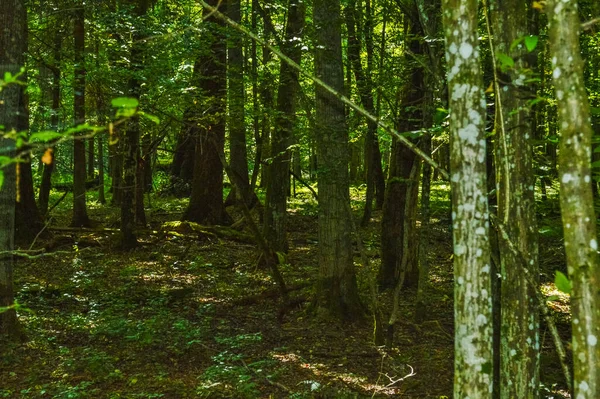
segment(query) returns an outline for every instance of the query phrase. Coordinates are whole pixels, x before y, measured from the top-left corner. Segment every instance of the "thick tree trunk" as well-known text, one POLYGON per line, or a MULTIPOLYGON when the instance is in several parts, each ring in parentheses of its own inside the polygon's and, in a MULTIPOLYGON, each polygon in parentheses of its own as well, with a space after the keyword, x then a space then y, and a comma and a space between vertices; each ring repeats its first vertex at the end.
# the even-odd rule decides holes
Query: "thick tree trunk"
POLYGON ((480 55, 478 45, 478 2, 474 0, 442 0, 448 74, 451 148, 450 154, 451 172, 455 286, 454 290, 455 336, 455 351, 454 398, 492 398, 493 386, 492 311, 488 204, 487 193, 485 123, 486 114, 483 82, 480 67, 480 55))
MULTIPOLYGON (((534 188, 535 179, 532 162, 533 152, 532 141, 534 137, 527 108, 528 87, 519 80, 524 68, 532 67, 524 62, 526 51, 524 44, 516 46, 511 45, 527 34, 527 4, 519 0, 491 0, 490 5, 494 49, 515 59, 515 67, 505 72, 498 65, 495 74, 496 78, 495 159, 496 194, 498 206, 498 218, 503 223, 511 241, 516 244, 526 260, 529 270, 527 274, 537 280, 539 274, 538 265, 537 228, 535 213, 534 188)), ((499 249, 501 272, 501 317, 500 350, 500 397, 504 399, 515 398, 537 398, 539 394, 539 367, 540 357, 539 312, 535 297, 535 288, 528 284, 519 259, 510 249, 505 240, 499 240, 499 249)))
MULTIPOLYGON (((293 141, 293 130, 295 122, 297 91, 299 87, 298 79, 299 73, 282 60, 280 70, 275 125, 271 142, 271 163, 267 168, 267 188, 265 205, 264 228, 265 237, 275 252, 287 252, 288 248, 286 233, 287 233, 287 199, 290 181, 290 153, 288 149, 293 141)), ((294 0, 289 2, 289 11, 285 39, 282 50, 285 54, 299 65, 302 53, 301 42, 305 19, 305 5, 301 2, 294 0)))
MULTIPOLYGON (((223 202, 223 168, 219 154, 224 152, 226 103, 226 40, 223 23, 205 8, 204 14, 208 18, 203 22, 207 27, 203 30, 202 41, 209 46, 210 51, 199 56, 195 63, 193 81, 201 93, 195 93, 198 106, 196 116, 191 134, 196 137, 196 151, 192 189, 189 205, 182 219, 204 224, 221 224, 227 220, 223 202), (202 113, 209 116, 201 118, 202 113), (208 106, 210 111, 205 111, 208 106)), ((220 2, 216 0, 206 1, 211 6, 216 7, 220 2)))
MULTIPOLYGON (((230 166, 232 171, 237 177, 238 185, 233 185, 230 194, 232 200, 242 199, 249 208, 254 197, 250 192, 245 121, 245 96, 244 73, 243 39, 239 32, 229 27, 228 36, 228 59, 227 72, 229 84, 228 96, 229 104, 229 118, 230 166), (238 189, 243 192, 237 193, 238 189)), ((237 23, 241 23, 241 13, 240 0, 228 0, 227 5, 228 16, 237 23)))
MULTIPOLYGON (((33 184, 33 178, 30 154, 26 152, 19 157, 19 162, 17 165, 17 194, 15 228, 15 239, 19 244, 29 245, 43 228, 43 222, 35 200, 35 194, 33 184)), ((24 86, 20 86, 21 93, 19 96, 19 113, 17 125, 18 132, 29 132, 29 125, 28 98, 24 86)), ((27 75, 23 74, 20 80, 27 84, 27 75)), ((24 41, 24 50, 25 52, 27 41, 24 41)))
MULTIPOLYGON (((359 300, 351 246, 351 216, 349 202, 349 188, 348 165, 349 160, 348 133, 345 122, 344 107, 340 100, 318 85, 316 91, 316 120, 319 131, 315 133, 319 163, 318 184, 320 208, 319 215, 319 274, 317 286, 317 307, 338 318, 351 319, 360 315, 362 308, 359 300)), ((315 75, 340 93, 344 93, 342 60, 340 0, 314 0, 314 19, 316 35, 315 66, 315 75)))
MULTIPOLYGON (((10 73, 15 76, 24 65, 24 49, 23 45, 26 41, 27 20, 26 9, 23 0, 5 0, 0 3, 0 64, 1 74, 10 73)), ((15 164, 8 164, 0 169, 4 180, 0 187, 0 252, 11 252, 14 247, 14 234, 16 183, 15 164)), ((20 86, 13 84, 3 88, 0 92, 0 123, 7 133, 18 129, 20 115, 24 114, 25 110, 21 108, 23 103, 19 98, 25 94, 20 86)), ((14 302, 13 279, 13 262, 12 255, 6 254, 0 255, 0 308, 12 306, 14 302)), ((17 337, 19 333, 17 314, 13 308, 0 313, 0 337, 17 337)), ((13 140, 2 137, 0 139, 0 150, 3 156, 15 157, 15 144, 13 140)))
POLYGON ((600 398, 600 342, 600 271, 595 213, 591 187, 591 167, 592 129, 590 123, 590 110, 583 75, 583 64, 580 53, 579 40, 580 24, 576 0, 559 1, 549 0, 546 6, 549 23, 549 35, 553 74, 561 133, 559 158, 560 200, 568 270, 572 283, 571 301, 574 378, 574 397, 578 399, 600 398))
MULTIPOLYGON (((85 123, 86 116, 85 111, 86 70, 85 63, 85 25, 84 2, 79 0, 74 11, 74 56, 75 60, 74 81, 74 114, 75 124, 78 125, 85 123)), ((73 178, 73 212, 71 224, 74 227, 90 227, 90 222, 87 214, 86 201, 86 190, 85 186, 86 178, 85 151, 85 144, 84 139, 78 138, 73 139, 73 161, 74 165, 73 178)))

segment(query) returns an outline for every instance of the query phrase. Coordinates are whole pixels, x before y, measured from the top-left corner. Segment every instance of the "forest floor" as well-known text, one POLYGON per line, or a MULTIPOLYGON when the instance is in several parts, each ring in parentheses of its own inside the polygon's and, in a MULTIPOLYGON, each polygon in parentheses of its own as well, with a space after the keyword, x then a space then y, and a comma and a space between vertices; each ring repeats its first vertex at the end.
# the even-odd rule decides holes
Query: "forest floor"
MULTIPOLYGON (((255 246, 207 235, 150 232, 140 236, 141 245, 135 251, 124 252, 117 249, 118 235, 111 230, 84 231, 54 230, 51 238, 39 238, 36 247, 51 247, 55 255, 16 260, 15 275, 20 320, 27 339, 22 345, 4 345, 0 357, 0 398, 367 398, 371 397, 452 398, 453 369, 453 280, 447 187, 434 185, 432 230, 426 250, 431 267, 431 286, 428 292, 428 319, 420 325, 413 322, 415 290, 403 290, 401 300, 402 316, 396 327, 393 349, 373 346, 373 326, 368 316, 362 322, 339 324, 318 318, 308 311, 317 272, 317 207, 307 191, 290 201, 290 252, 282 271, 298 305, 282 313, 275 285, 267 272, 257 267, 257 251, 255 246)), ((553 274, 556 269, 564 270, 559 221, 552 204, 540 228, 543 290, 553 296, 553 274)), ((379 212, 369 228, 360 231, 371 266, 365 269, 355 251, 359 285, 365 304, 369 302, 368 281, 379 265, 379 212)), ((546 326, 542 324, 542 378, 545 397, 559 398, 563 379, 555 350, 546 326)), ((148 214, 153 229, 165 222, 179 220, 186 201, 156 197, 148 214)), ((89 213, 99 228, 118 228, 118 210, 90 202, 89 213)), ((552 302, 556 318, 566 343, 569 335, 568 301, 552 302)), ((53 227, 68 226, 70 216, 68 198, 54 211, 53 227)), ((390 293, 382 293, 379 298, 386 313, 391 309, 390 293)), ((357 217, 363 204, 352 201, 357 217)), ((357 200, 358 189, 352 191, 357 200)))

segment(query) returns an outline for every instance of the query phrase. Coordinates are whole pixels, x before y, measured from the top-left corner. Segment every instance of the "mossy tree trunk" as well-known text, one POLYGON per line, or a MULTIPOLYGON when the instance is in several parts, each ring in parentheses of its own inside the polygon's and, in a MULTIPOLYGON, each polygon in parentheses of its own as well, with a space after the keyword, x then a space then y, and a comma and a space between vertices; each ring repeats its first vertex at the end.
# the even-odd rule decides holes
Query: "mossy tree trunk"
POLYGON ((486 153, 485 127, 486 109, 478 43, 478 0, 442 0, 449 92, 451 149, 450 154, 454 256, 455 371, 454 380, 454 398, 492 398, 493 377, 492 316, 489 228, 489 218, 487 198, 486 153))
POLYGON ((552 71, 557 101, 559 125, 561 133, 559 159, 560 201, 568 270, 572 285, 571 301, 574 379, 574 397, 578 399, 600 398, 600 342, 600 268, 598 257, 598 246, 595 215, 591 184, 591 153, 593 132, 590 123, 590 110, 583 75, 583 63, 580 52, 579 41, 580 24, 576 0, 549 0, 546 5, 549 24, 550 55, 552 60, 552 71))
MULTIPOLYGON (((494 146, 498 218, 504 226, 512 242, 516 244, 527 262, 528 274, 537 280, 539 273, 538 264, 537 226, 535 212, 534 190, 535 178, 532 162, 534 133, 531 127, 527 103, 531 88, 525 82, 525 68, 533 67, 526 63, 527 50, 524 42, 513 47, 514 42, 527 34, 528 23, 527 3, 519 0, 494 0, 489 2, 493 33, 493 41, 496 52, 507 55, 514 60, 514 68, 502 68, 500 63, 496 62, 496 108, 494 146)), ((537 398, 539 393, 539 367, 540 357, 539 310, 535 301, 535 287, 530 286, 521 267, 522 262, 509 248, 505 240, 499 240, 499 250, 501 273, 500 304, 501 321, 500 344, 500 397, 504 399, 515 398, 537 398)))
MULTIPOLYGON (((319 130, 315 132, 319 165, 318 169, 319 217, 319 272, 316 302, 318 308, 339 319, 349 319, 357 317, 361 310, 352 255, 348 165, 349 161, 348 133, 345 118, 344 106, 338 98, 321 87, 316 86, 316 125, 319 130)), ((339 93, 344 93, 344 82, 342 58, 340 0, 314 0, 313 5, 315 32, 315 75, 339 93)))

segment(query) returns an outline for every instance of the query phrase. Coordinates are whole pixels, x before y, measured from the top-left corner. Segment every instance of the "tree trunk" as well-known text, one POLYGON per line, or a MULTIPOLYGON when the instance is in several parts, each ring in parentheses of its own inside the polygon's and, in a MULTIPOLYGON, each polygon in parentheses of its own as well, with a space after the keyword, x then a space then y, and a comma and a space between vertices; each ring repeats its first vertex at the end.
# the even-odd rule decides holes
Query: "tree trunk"
POLYGON ((454 398, 492 398, 493 386, 492 313, 489 230, 489 218, 487 196, 485 122, 486 114, 483 82, 480 67, 477 26, 478 22, 478 2, 474 0, 443 0, 443 21, 446 44, 446 54, 449 92, 451 149, 450 153, 454 255, 454 275, 455 351, 454 398))
MULTIPOLYGON (((297 91, 299 87, 298 77, 300 73, 282 60, 280 70, 275 125, 271 142, 271 163, 267 168, 267 187, 265 204, 264 231, 265 237, 275 252, 287 252, 288 248, 287 239, 287 196, 289 191, 290 177, 290 152, 288 148, 293 142, 293 130, 295 122, 297 91)), ((293 0, 289 4, 285 40, 281 51, 299 65, 302 53, 301 46, 301 41, 305 20, 305 8, 304 3, 293 0)))
MULTIPOLYGON (((320 208, 319 213, 319 273, 316 296, 317 307, 338 318, 349 319, 358 317, 361 313, 362 307, 359 300, 351 246, 351 217, 349 201, 349 188, 348 165, 349 160, 348 133, 345 122, 344 107, 341 101, 322 87, 316 86, 316 120, 319 131, 315 133, 319 163, 318 184, 320 208)), ((343 93, 343 76, 341 38, 340 0, 314 0, 314 18, 316 36, 315 63, 315 75, 339 93, 343 93)))
MULTIPOLYGON (((44 225, 35 200, 35 194, 33 184, 33 179, 30 153, 26 151, 19 157, 19 162, 16 166, 17 170, 17 190, 15 222, 15 239, 19 244, 29 245, 35 238, 38 233, 42 230, 44 225)), ((19 96, 19 114, 16 128, 20 132, 29 132, 29 115, 28 96, 25 90, 25 86, 19 86, 22 93, 19 96)), ((26 84, 27 82, 27 74, 23 74, 20 80, 26 84)), ((24 52, 27 46, 27 41, 24 41, 24 52)))
POLYGON ((90 137, 87 141, 88 145, 87 146, 87 157, 86 161, 87 171, 87 178, 90 179, 94 179, 95 171, 94 160, 95 162, 95 145, 94 141, 95 139, 94 137, 90 137))
MULTIPOLYGON (((86 71, 85 62, 85 17, 83 0, 79 0, 74 11, 74 59, 75 63, 74 78, 74 113, 75 125, 84 124, 86 119, 85 110, 86 71)), ((90 227, 90 222, 87 214, 86 201, 86 189, 85 184, 86 180, 85 147, 84 139, 80 138, 74 138, 73 143, 73 161, 74 165, 73 178, 73 212, 71 224, 74 227, 90 227)), ((81 131, 78 135, 82 135, 81 131)))
MULTIPOLYGON (((228 57, 227 73, 229 82, 229 108, 230 167, 237 176, 241 193, 236 193, 238 185, 233 185, 230 194, 235 202, 236 197, 245 200, 246 206, 250 207, 253 197, 250 192, 245 121, 245 96, 244 73, 243 39, 240 33, 233 28, 229 28, 228 33, 229 38, 227 51, 228 57)), ((237 23, 241 23, 241 15, 240 0, 228 0, 227 5, 228 16, 237 23)))
MULTIPOLYGON (((15 76, 24 65, 24 45, 27 35, 27 21, 26 8, 23 0, 5 0, 0 3, 0 46, 0 69, 3 73, 10 73, 15 76)), ((3 176, 3 182, 0 186, 0 252, 12 251, 14 247, 14 231, 16 187, 16 177, 14 164, 1 166, 0 172, 3 176)), ((25 93, 19 85, 13 84, 2 88, 0 92, 0 123, 4 128, 5 133, 18 129, 19 117, 24 111, 21 107, 23 103, 19 98, 25 93)), ((13 279, 13 260, 12 255, 4 254, 0 256, 0 308, 13 306, 14 302, 13 279)), ((9 337, 14 338, 19 336, 18 319, 14 308, 0 313, 0 337, 9 337)), ((2 136, 0 138, 0 150, 4 156, 15 157, 15 141, 2 136)))
MULTIPOLYGON (((370 73, 372 72, 368 67, 366 75, 363 70, 361 58, 362 44, 355 28, 357 17, 356 0, 351 0, 345 11, 346 23, 348 34, 348 57, 353 71, 357 86, 361 103, 365 110, 375 116, 375 107, 373 93, 373 84, 370 73)), ((376 163, 377 157, 375 152, 379 150, 377 139, 377 124, 371 120, 367 120, 367 132, 364 141, 366 176, 366 183, 367 185, 365 206, 361 225, 366 226, 369 222, 371 218, 374 196, 375 198, 376 170, 376 163)), ((368 65, 372 64, 372 53, 373 49, 372 39, 367 47, 368 53, 368 65)), ((370 37, 371 24, 367 23, 365 27, 365 34, 370 37)), ((370 22, 371 17, 370 12, 367 16, 367 21, 370 22)))
MULTIPOLYGON (((226 103, 226 40, 223 22, 205 8, 204 13, 206 18, 203 22, 207 27, 202 38, 205 44, 209 46, 210 51, 200 55, 195 63, 193 80, 200 93, 194 93, 196 99, 195 114, 195 119, 191 134, 196 138, 196 149, 192 190, 189 205, 182 219, 204 224, 221 224, 227 220, 223 202, 223 168, 219 154, 224 152, 226 103), (203 114, 209 115, 206 117, 199 117, 203 114)), ((215 7, 221 2, 217 0, 206 1, 210 6, 215 7)))
MULTIPOLYGON (((134 116, 127 122, 123 144, 123 176, 121 211, 121 245, 123 249, 131 249, 137 246, 137 240, 134 230, 136 223, 145 225, 145 218, 143 196, 144 189, 143 184, 143 168, 141 164, 139 143, 140 139, 140 131, 139 116, 134 116)), ((144 34, 138 29, 133 33, 130 58, 130 66, 131 76, 128 83, 130 97, 135 98, 139 101, 141 92, 141 83, 138 77, 139 73, 143 68, 144 34)), ((139 24, 149 8, 148 0, 132 0, 131 2, 135 7, 135 13, 139 24)))
MULTIPOLYGON (((525 62, 526 50, 524 45, 512 46, 516 40, 525 36, 527 32, 527 4, 519 0, 492 0, 490 6, 494 42, 496 51, 512 57, 515 61, 514 68, 504 71, 496 65, 496 76, 495 161, 496 195, 498 206, 498 217, 503 223, 511 241, 515 243, 527 261, 530 276, 537 280, 539 275, 537 239, 537 226, 535 214, 534 187, 535 179, 532 162, 533 152, 532 141, 534 137, 527 108, 528 87, 518 80, 524 69, 532 67, 525 62)), ((505 240, 499 240, 499 250, 501 273, 501 299, 500 368, 500 395, 502 399, 517 398, 537 398, 539 394, 539 366, 540 358, 539 313, 538 305, 535 301, 535 288, 528 285, 525 273, 521 270, 519 258, 511 251, 505 240)))
MULTIPOLYGON (((51 129, 58 132, 58 128, 61 94, 60 86, 61 84, 61 73, 60 66, 61 56, 62 36, 60 30, 56 27, 53 52, 54 56, 54 64, 52 70, 52 108, 50 121, 51 129)), ((56 151, 56 147, 49 150, 50 158, 50 162, 44 164, 44 167, 39 192, 38 206, 41 215, 45 217, 48 211, 49 197, 52 183, 51 180, 55 165, 56 151)))
MULTIPOLYGON (((418 174, 415 179, 411 179, 411 173, 417 157, 414 152, 394 139, 392 146, 392 153, 383 209, 382 224, 381 266, 378 274, 379 285, 384 288, 394 287, 398 281, 400 275, 404 275, 404 283, 408 285, 415 285, 418 280, 418 265, 417 259, 418 241, 408 247, 410 253, 404 254, 405 235, 410 238, 415 235, 416 223, 414 219, 415 213, 407 199, 417 197, 419 183, 418 174), (406 263, 402 261, 405 256, 406 263)), ((406 74, 410 77, 403 91, 401 109, 407 110, 397 122, 398 131, 411 131, 421 129, 423 125, 423 115, 424 69, 422 65, 414 62, 411 57, 425 55, 425 49, 422 40, 424 36, 415 10, 410 9, 412 17, 406 16, 405 21, 408 44, 411 55, 406 55, 406 74)))
POLYGON ((561 1, 549 0, 546 6, 549 23, 549 39, 561 137, 559 156, 560 200, 568 271, 572 282, 571 304, 574 376, 574 397, 580 399, 600 398, 600 345, 597 340, 600 336, 600 268, 597 252, 598 248, 595 213, 591 187, 591 167, 592 129, 590 123, 590 110, 583 75, 583 62, 580 54, 579 39, 580 24, 576 0, 561 1))

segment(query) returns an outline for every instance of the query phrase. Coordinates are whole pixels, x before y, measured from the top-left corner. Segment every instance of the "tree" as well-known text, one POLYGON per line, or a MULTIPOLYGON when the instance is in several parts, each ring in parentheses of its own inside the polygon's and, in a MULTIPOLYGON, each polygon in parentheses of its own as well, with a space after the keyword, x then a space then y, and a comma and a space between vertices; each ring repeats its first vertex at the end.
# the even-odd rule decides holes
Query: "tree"
MULTIPOLYGON (((504 225, 511 241, 517 244, 528 265, 528 274, 536 279, 539 274, 534 192, 535 177, 532 163, 533 151, 532 142, 534 138, 530 123, 530 114, 527 109, 529 87, 522 81, 527 68, 532 67, 526 63, 527 48, 525 43, 514 45, 516 41, 525 39, 528 27, 526 3, 518 0, 490 1, 491 20, 494 34, 492 40, 498 59, 502 54, 514 59, 514 67, 507 67, 497 60, 495 87, 496 110, 494 142, 498 209, 498 217, 504 225)), ((500 398, 538 398, 539 384, 540 340, 539 333, 539 312, 535 297, 536 288, 528 284, 525 273, 520 268, 521 261, 510 249, 505 240, 499 240, 499 250, 501 273, 501 294, 500 368, 500 398)))
POLYGON ((487 194, 485 125, 486 107, 480 64, 477 27, 478 5, 477 0, 443 0, 443 21, 446 44, 446 58, 448 71, 449 103, 450 108, 452 217, 454 249, 454 269, 455 357, 454 398, 492 398, 493 373, 492 348, 492 310, 489 230, 487 194))
MULTIPOLYGON (((85 105, 86 78, 85 51, 85 8, 83 0, 78 0, 74 10, 74 28, 73 32, 74 40, 74 80, 73 84, 74 98, 74 117, 75 125, 80 125, 85 123, 86 116, 85 105)), ((90 223, 87 212, 86 203, 86 193, 85 142, 83 138, 75 138, 73 141, 73 156, 74 160, 73 183, 73 212, 71 224, 75 227, 89 227, 90 223)))
MULTIPOLYGON (((418 245, 412 245, 416 240, 416 216, 420 168, 420 164, 414 152, 394 138, 392 145, 389 170, 383 207, 381 252, 382 260, 378 278, 380 286, 387 288, 394 287, 398 281, 414 286, 418 279, 417 259, 418 245)), ((396 125, 401 132, 417 131, 423 127, 423 96, 425 80, 425 69, 422 63, 415 61, 413 57, 422 57, 425 53, 424 34, 419 17, 417 5, 412 2, 404 2, 403 12, 406 16, 405 25, 408 50, 404 56, 406 81, 403 88, 399 115, 396 125)))
MULTIPOLYGON (((140 134, 139 116, 134 116, 127 123, 123 145, 124 155, 123 169, 124 175, 123 180, 121 210, 121 231, 122 237, 121 244, 124 249, 131 249, 137 245, 137 239, 134 232, 135 223, 145 225, 145 219, 143 199, 143 177, 139 146, 140 134)), ((139 75, 143 65, 143 55, 144 47, 142 27, 133 31, 132 38, 130 59, 129 96, 136 99, 139 105, 141 89, 141 79, 139 75)), ((139 20, 145 15, 149 7, 149 0, 128 0, 128 4, 133 7, 135 17, 139 20)))
MULTIPOLYGON (((192 191, 188 207, 182 219, 205 224, 217 224, 225 222, 227 219, 223 203, 223 168, 219 154, 224 152, 226 103, 226 39, 222 20, 217 17, 206 8, 204 14, 206 18, 203 23, 202 36, 205 47, 197 58, 194 67, 193 85, 195 86, 191 133, 194 138, 196 147, 192 191)), ((217 0, 206 1, 210 6, 215 7, 222 3, 217 0)))
POLYGON ((549 39, 552 62, 552 72, 556 94, 559 124, 561 133, 559 160, 560 200, 567 266, 572 285, 571 301, 574 378, 574 397, 579 399, 598 398, 600 394, 600 345, 598 341, 600 334, 600 269, 595 215, 591 184, 591 153, 593 132, 590 123, 590 109, 583 76, 583 63, 580 52, 579 41, 580 24, 576 0, 559 1, 549 0, 546 7, 549 24, 549 39))
MULTIPOLYGON (((62 40, 62 35, 60 30, 57 25, 54 35, 53 52, 53 63, 50 69, 52 70, 52 86, 51 90, 52 104, 52 108, 50 122, 50 126, 53 131, 58 131, 59 127, 59 113, 61 98, 61 87, 60 83, 62 74, 60 69, 62 40)), ((50 161, 45 163, 43 173, 42 180, 39 191, 38 205, 41 214, 45 217, 48 211, 50 190, 52 185, 51 179, 54 171, 55 165, 56 148, 49 149, 50 161)))
MULTIPOLYGON (((243 43, 243 38, 240 33, 230 27, 228 42, 228 62, 227 66, 229 86, 228 94, 229 106, 229 116, 230 164, 233 172, 238 176, 241 192, 236 194, 237 190, 232 188, 230 195, 237 195, 250 207, 250 201, 254 199, 250 192, 250 184, 248 172, 248 161, 246 139, 244 70, 243 43)), ((229 18, 239 24, 242 18, 240 4, 240 0, 229 0, 227 4, 227 10, 229 18)))
MULTIPOLYGON (((375 108, 373 94, 373 82, 371 77, 373 52, 372 33, 372 16, 370 6, 370 0, 367 1, 367 12, 365 28, 365 35, 367 39, 367 69, 366 74, 363 68, 361 58, 362 42, 356 28, 357 14, 360 18, 355 0, 351 0, 345 11, 346 23, 348 35, 348 56, 355 79, 361 103, 365 110, 375 116, 375 108)), ((365 136, 365 152, 366 180, 367 186, 364 212, 361 225, 366 226, 371 218, 372 208, 376 187, 382 187, 375 181, 382 175, 381 170, 381 157, 377 135, 377 123, 369 119, 367 123, 367 132, 365 136)))
MULTIPOLYGON (((317 286, 317 306, 339 318, 355 318, 362 312, 358 294, 351 247, 351 218, 349 202, 349 187, 348 164, 349 160, 348 133, 345 120, 344 106, 339 99, 321 86, 316 86, 316 124, 319 130, 315 132, 319 165, 318 174, 319 212, 319 274, 317 286)), ((342 61, 340 0, 313 0, 313 18, 315 26, 315 75, 339 93, 344 90, 342 61)))
MULTIPOLYGON (((290 153, 289 148, 292 143, 295 120, 299 72, 286 62, 282 60, 280 68, 276 110, 275 127, 271 140, 271 161, 267 168, 267 178, 264 227, 265 236, 275 251, 282 252, 287 252, 288 248, 286 233, 287 233, 287 197, 289 190, 290 178, 290 153)), ((285 37, 281 51, 296 63, 300 64, 302 52, 301 43, 305 20, 305 6, 302 1, 289 0, 288 14, 285 37)))
MULTIPOLYGON (((14 303, 13 280, 13 259, 10 253, 13 249, 14 237, 16 182, 15 163, 4 164, 0 172, 3 182, 0 187, 0 308, 11 307, 14 303)), ((17 75, 24 64, 24 47, 26 43, 27 13, 24 1, 20 0, 8 0, 0 3, 0 56, 0 66, 3 76, 8 73, 13 76, 17 75)), ((25 111, 22 107, 24 103, 21 99, 25 91, 17 84, 13 83, 5 87, 0 87, 0 125, 4 127, 4 132, 15 132, 19 124, 19 119, 25 111)), ((0 313, 0 337, 18 337, 18 321, 14 308, 0 313)), ((3 157, 15 157, 15 143, 12 138, 0 137, 0 152, 3 157)))

